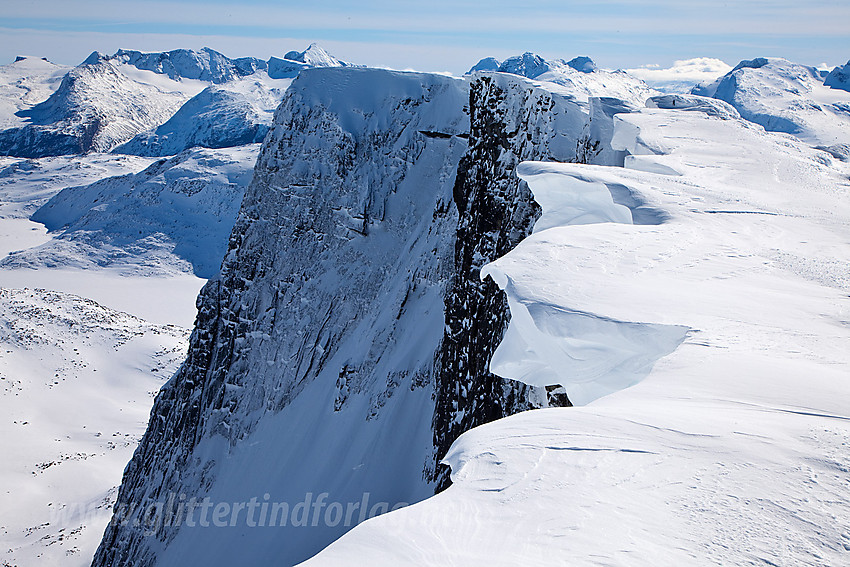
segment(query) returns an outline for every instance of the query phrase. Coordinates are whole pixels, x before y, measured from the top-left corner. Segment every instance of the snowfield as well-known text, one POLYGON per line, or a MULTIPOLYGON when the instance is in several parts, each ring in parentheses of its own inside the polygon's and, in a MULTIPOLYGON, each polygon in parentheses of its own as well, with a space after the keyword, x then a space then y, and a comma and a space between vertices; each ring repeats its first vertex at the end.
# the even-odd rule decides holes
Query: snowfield
POLYGON ((2 289, 0 295, 0 432, 4 457, 0 466, 0 507, 4 511, 0 531, 4 543, 0 556, 5 565, 88 565, 110 516, 120 474, 145 429, 152 397, 184 358, 189 331, 181 327, 151 325, 136 317, 112 310, 84 298, 38 289, 2 289))
POLYGON ((304 565, 337 565, 358 557, 372 565, 506 565, 529 564, 612 565, 841 565, 850 560, 850 276, 850 187, 845 164, 788 136, 766 133, 759 125, 687 111, 649 108, 640 113, 618 115, 613 147, 631 151, 625 169, 567 164, 524 163, 518 169, 544 210, 533 234, 507 255, 482 270, 508 292, 513 319, 492 364, 493 372, 533 384, 561 383, 577 407, 526 412, 472 430, 459 439, 446 457, 454 485, 435 497, 359 526, 304 565))

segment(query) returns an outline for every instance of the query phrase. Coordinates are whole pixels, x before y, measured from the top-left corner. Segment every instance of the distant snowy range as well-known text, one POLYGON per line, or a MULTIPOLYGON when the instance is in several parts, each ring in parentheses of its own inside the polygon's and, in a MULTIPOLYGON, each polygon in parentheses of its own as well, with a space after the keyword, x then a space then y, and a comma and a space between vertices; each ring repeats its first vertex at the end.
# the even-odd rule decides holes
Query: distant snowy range
POLYGON ((850 64, 827 69, 761 56, 732 66, 710 57, 677 62, 672 68, 601 69, 586 55, 549 61, 532 53, 477 62, 464 77, 363 67, 337 59, 314 44, 281 57, 232 59, 211 49, 93 54, 75 68, 28 56, 0 67, 0 556, 3 566, 338 565, 850 565, 850 64))

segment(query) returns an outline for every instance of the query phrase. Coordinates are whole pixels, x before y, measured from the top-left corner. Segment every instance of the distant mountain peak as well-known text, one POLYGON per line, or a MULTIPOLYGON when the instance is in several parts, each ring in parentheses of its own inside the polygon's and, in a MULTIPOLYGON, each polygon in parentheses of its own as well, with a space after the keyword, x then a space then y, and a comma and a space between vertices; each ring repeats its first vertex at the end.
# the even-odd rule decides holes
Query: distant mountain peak
POLYGON ((597 66, 593 60, 589 57, 585 56, 579 56, 567 62, 567 66, 584 73, 589 73, 593 72, 597 70, 597 66))
POLYGON ((288 52, 284 55, 284 59, 295 61, 314 67, 343 67, 350 66, 350 64, 337 59, 315 43, 311 43, 306 50, 299 52, 294 50, 288 52))
POLYGON ((268 62, 268 73, 271 78, 279 79, 284 78, 294 78, 302 69, 318 67, 350 67, 355 65, 336 58, 315 43, 311 43, 305 51, 290 51, 285 54, 283 59, 271 57, 268 62))
POLYGON ((524 76, 530 78, 534 78, 542 74, 551 70, 550 65, 540 56, 531 52, 526 52, 521 55, 508 58, 500 65, 498 71, 524 76))
POLYGON ((497 59, 490 57, 482 59, 470 69, 469 73, 480 71, 494 71, 518 75, 534 79, 550 71, 570 69, 584 73, 590 73, 598 70, 596 65, 588 56, 579 56, 567 62, 561 59, 548 61, 538 54, 531 52, 526 52, 521 55, 513 56, 500 63, 497 59))
POLYGON ((824 82, 824 85, 833 89, 838 89, 848 91, 850 91, 850 60, 844 66, 838 66, 829 73, 824 82))

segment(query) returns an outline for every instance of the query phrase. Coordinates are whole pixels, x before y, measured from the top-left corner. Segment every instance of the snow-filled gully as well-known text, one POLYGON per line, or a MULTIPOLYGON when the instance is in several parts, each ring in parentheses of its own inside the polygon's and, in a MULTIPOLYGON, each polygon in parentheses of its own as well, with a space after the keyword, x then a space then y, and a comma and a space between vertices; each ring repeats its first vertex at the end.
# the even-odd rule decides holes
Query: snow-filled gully
MULTIPOLYGON (((544 297, 524 293, 497 261, 484 267, 481 272, 482 279, 490 276, 507 295, 512 318, 503 340, 491 359, 490 368, 494 374, 536 386, 563 385, 573 405, 584 405, 607 394, 629 387, 644 378, 658 359, 671 353, 683 342, 689 330, 686 326, 626 321, 576 309, 567 309, 544 297)), ((636 225, 662 223, 667 217, 666 212, 648 206, 635 191, 622 184, 599 182, 579 175, 566 176, 553 165, 525 161, 517 169, 518 176, 527 182, 544 213, 534 226, 534 234, 544 233, 548 228, 605 223, 636 225)))

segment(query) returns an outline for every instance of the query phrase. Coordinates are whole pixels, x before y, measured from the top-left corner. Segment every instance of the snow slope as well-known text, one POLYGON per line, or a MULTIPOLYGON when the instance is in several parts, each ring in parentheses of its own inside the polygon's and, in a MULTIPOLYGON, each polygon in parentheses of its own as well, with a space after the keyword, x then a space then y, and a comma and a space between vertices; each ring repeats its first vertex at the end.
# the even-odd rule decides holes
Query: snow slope
MULTIPOLYGON (((148 167, 153 161, 149 158, 103 154, 91 154, 84 156, 62 156, 34 159, 0 157, 0 259, 12 252, 21 251, 47 243, 57 234, 48 235, 43 224, 31 221, 28 217, 55 195, 66 188, 87 185, 102 179, 136 173, 148 167)), ((80 269, 66 266, 47 269, 0 269, 0 287, 15 288, 41 288, 84 296, 113 309, 129 312, 155 323, 191 326, 196 314, 194 300, 204 281, 188 272, 153 278, 138 275, 131 277, 121 268, 80 269)), ((86 258, 76 258, 71 264, 86 264, 86 258)))
POLYGON ((3 511, 0 528, 3 544, 0 555, 4 565, 88 565, 110 515, 122 471, 146 425, 151 398, 184 357, 188 331, 177 327, 152 325, 130 315, 105 308, 88 299, 44 290, 0 288, 0 448, 4 457, 0 463, 0 507, 3 511))
POLYGON ((153 131, 139 134, 113 151, 117 153, 154 156, 174 155, 186 149, 194 147, 222 148, 262 142, 271 124, 273 115, 291 81, 290 79, 270 79, 263 70, 246 78, 208 87, 188 101, 166 122, 153 131))
POLYGON ((839 89, 841 90, 850 91, 850 60, 848 63, 842 66, 838 66, 831 71, 824 81, 824 85, 833 89, 839 89))
POLYGON ((768 131, 789 133, 813 145, 827 148, 832 147, 837 155, 850 156, 850 92, 824 86, 823 78, 817 69, 778 58, 757 58, 739 63, 735 68, 712 84, 698 86, 693 89, 692 94, 714 97, 726 101, 737 109, 743 118, 761 125, 768 131))
POLYGON ((15 114, 46 100, 59 86, 64 75, 69 71, 71 67, 54 64, 43 58, 29 57, 19 57, 15 62, 0 66, 0 130, 19 126, 23 124, 23 119, 15 114))
POLYGON ((131 138, 138 133, 157 126, 168 119, 186 100, 182 93, 162 90, 154 85, 136 81, 128 77, 107 60, 77 66, 64 77, 59 87, 47 100, 21 112, 21 116, 29 119, 25 126, 0 131, 0 154, 24 157, 41 157, 66 154, 108 151, 131 138))
POLYGON ((661 564, 714 565, 842 565, 850 558, 850 405, 850 303, 850 188, 845 164, 788 137, 771 134, 743 121, 669 109, 650 109, 619 117, 613 145, 631 151, 625 169, 567 164, 525 163, 519 169, 545 210, 532 236, 484 270, 506 289, 514 316, 492 370, 532 383, 546 382, 557 375, 571 397, 585 406, 523 413, 472 430, 457 441, 447 456, 454 485, 433 498, 362 524, 304 565, 335 565, 355 561, 372 565, 661 564))
POLYGON ((236 148, 188 150, 172 158, 159 160, 139 173, 107 178, 85 186, 65 188, 34 213, 31 220, 45 225, 54 237, 40 246, 12 253, 0 262, 2 269, 53 268, 87 269, 113 267, 129 274, 160 275, 188 272, 207 278, 217 273, 246 187, 250 181, 259 146, 255 144, 236 148))

